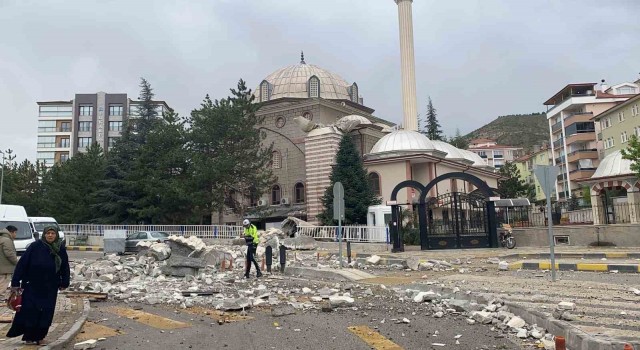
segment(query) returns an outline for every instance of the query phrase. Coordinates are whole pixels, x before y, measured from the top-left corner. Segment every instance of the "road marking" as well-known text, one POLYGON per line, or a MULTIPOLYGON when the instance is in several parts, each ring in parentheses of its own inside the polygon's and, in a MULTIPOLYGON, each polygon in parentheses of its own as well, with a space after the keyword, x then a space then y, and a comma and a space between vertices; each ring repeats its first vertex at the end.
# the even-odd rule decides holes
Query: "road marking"
POLYGON ((80 333, 78 334, 74 340, 75 343, 85 341, 91 339, 104 338, 126 334, 125 332, 108 327, 103 325, 97 324, 93 322, 87 321, 83 326, 80 333))
POLYGON ((605 257, 608 259, 615 258, 628 258, 628 253, 616 252, 612 252, 614 253, 605 253, 605 257))
POLYGON ((393 342, 367 326, 351 326, 353 327, 348 327, 349 331, 356 335, 375 350, 403 350, 403 348, 393 342))
MULTIPOLYGON (((551 263, 549 262, 539 262, 539 269, 543 270, 547 270, 551 269, 551 263)), ((556 266, 556 270, 559 270, 559 263, 556 263, 555 266, 556 266)))
POLYGON ((106 309, 109 312, 134 320, 138 322, 155 328, 162 329, 174 329, 190 327, 191 325, 188 323, 177 321, 167 318, 153 314, 141 311, 117 307, 113 307, 106 309))
POLYGON ((579 271, 608 271, 608 265, 606 264, 592 263, 578 263, 576 264, 578 272, 579 271))

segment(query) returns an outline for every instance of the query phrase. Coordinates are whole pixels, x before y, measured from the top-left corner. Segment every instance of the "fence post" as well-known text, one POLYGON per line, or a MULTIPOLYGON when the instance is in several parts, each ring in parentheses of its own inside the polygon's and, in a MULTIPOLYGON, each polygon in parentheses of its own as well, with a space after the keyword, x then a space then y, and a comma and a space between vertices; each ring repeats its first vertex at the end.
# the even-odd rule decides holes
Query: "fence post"
POLYGON ((267 246, 265 252, 266 264, 267 270, 265 270, 269 273, 271 273, 271 269, 273 258, 272 246, 267 246))
POLYGON ((283 273, 284 273, 285 268, 286 264, 286 247, 283 245, 282 244, 279 248, 280 262, 280 272, 283 273))
POLYGON ((347 241, 347 252, 348 264, 351 264, 351 241, 347 241))

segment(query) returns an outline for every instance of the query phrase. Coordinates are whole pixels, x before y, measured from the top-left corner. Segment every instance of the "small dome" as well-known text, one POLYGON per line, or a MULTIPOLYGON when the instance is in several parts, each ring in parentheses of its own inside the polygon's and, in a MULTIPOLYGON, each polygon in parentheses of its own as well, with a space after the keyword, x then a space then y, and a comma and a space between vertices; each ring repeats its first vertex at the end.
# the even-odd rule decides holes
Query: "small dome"
POLYGON ((622 158, 622 154, 620 150, 618 150, 608 155, 600 161, 600 163, 597 169, 591 178, 593 179, 595 178, 610 177, 622 175, 631 175, 634 173, 631 168, 632 161, 622 158))
POLYGON ((425 135, 415 131, 405 130, 398 130, 382 137, 373 147, 370 152, 370 154, 398 151, 426 151, 424 150, 432 151, 436 149, 436 148, 432 141, 428 139, 425 135))
MULTIPOLYGON (((293 65, 277 70, 266 77, 263 81, 267 81, 270 85, 270 95, 269 100, 289 97, 294 98, 308 98, 309 94, 308 87, 309 79, 314 76, 319 79, 319 89, 320 97, 325 99, 352 100, 349 91, 351 85, 341 77, 329 71, 315 65, 302 63, 293 65)), ((260 86, 261 82, 256 90, 257 94, 261 91, 260 86)))
POLYGON ((464 154, 466 159, 472 161, 473 161, 473 166, 478 167, 488 167, 488 166, 483 159, 479 155, 474 152, 466 150, 461 150, 460 148, 460 151, 464 154))
POLYGON ((466 155, 461 151, 463 151, 450 144, 443 141, 434 140, 430 141, 434 144, 437 150, 447 153, 448 154, 444 157, 447 159, 467 159, 466 155))
POLYGON ((370 120, 363 116, 357 115, 349 115, 343 117, 338 120, 338 122, 359 122, 359 124, 372 124, 370 120))

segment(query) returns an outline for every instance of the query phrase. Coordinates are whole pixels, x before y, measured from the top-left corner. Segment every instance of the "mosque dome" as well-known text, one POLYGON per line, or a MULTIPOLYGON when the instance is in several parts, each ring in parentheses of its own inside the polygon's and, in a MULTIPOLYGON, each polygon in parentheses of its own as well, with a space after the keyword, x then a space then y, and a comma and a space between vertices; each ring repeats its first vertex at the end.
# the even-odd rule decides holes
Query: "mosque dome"
POLYGON ((591 177, 591 178, 595 178, 612 177, 622 175, 630 175, 634 173, 631 169, 631 160, 623 159, 620 149, 608 155, 601 160, 599 165, 597 169, 591 177))
POLYGON ((398 151, 432 151, 437 149, 433 142, 424 135, 416 131, 404 130, 398 130, 384 136, 374 145, 369 154, 384 153, 398 151))
POLYGON ((351 84, 338 75, 315 65, 305 63, 303 54, 300 63, 279 69, 267 76, 259 85, 255 92, 257 101, 263 102, 281 98, 312 98, 319 97, 324 99, 343 100, 348 100, 357 103, 359 102, 358 88, 356 83, 351 84))
POLYGON ((447 159, 459 160, 462 159, 471 160, 464 154, 463 150, 459 149, 452 145, 444 141, 432 140, 431 142, 434 144, 437 150, 447 153, 445 157, 447 159))
POLYGON ((473 166, 476 167, 489 167, 482 158, 482 157, 474 152, 466 150, 464 150, 458 149, 466 156, 464 157, 468 160, 473 161, 473 166))

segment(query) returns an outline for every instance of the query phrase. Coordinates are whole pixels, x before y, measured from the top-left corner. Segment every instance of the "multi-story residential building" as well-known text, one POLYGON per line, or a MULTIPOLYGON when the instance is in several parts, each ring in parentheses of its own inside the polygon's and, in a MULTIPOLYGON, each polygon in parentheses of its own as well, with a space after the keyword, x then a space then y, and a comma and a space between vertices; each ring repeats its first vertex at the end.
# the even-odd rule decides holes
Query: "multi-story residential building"
POLYGON ((534 174, 534 170, 541 165, 551 165, 551 149, 546 145, 542 147, 535 146, 532 153, 520 157, 514 160, 514 162, 520 173, 520 178, 528 184, 535 186, 535 201, 542 201, 546 199, 546 197, 539 182, 534 174))
POLYGON ((561 171, 557 179, 557 200, 564 200, 572 195, 578 198, 582 197, 581 185, 578 184, 579 180, 591 178, 599 163, 598 148, 596 136, 601 124, 595 124, 593 118, 637 93, 638 84, 632 83, 624 83, 609 87, 603 82, 598 90, 595 83, 589 83, 569 84, 543 103, 548 107, 547 115, 551 144, 553 165, 559 166, 561 171))
MULTIPOLYGON (((121 135, 124 121, 129 117, 134 118, 138 115, 138 107, 142 102, 129 99, 126 94, 110 94, 102 92, 94 94, 76 94, 74 100, 64 101, 45 101, 37 102, 39 107, 38 122, 37 160, 49 167, 56 163, 65 161, 79 152, 84 152, 95 140, 106 152, 121 135)), ((163 101, 154 101, 160 116, 171 108, 163 101)))
POLYGON ((594 121, 599 125, 601 130, 598 134, 598 140, 601 145, 600 154, 602 158, 616 151, 626 148, 629 140, 633 134, 640 138, 640 93, 634 97, 629 98, 628 100, 609 109, 594 117, 594 121))
POLYGON ((505 163, 513 161, 519 154, 522 149, 517 147, 504 145, 499 145, 496 141, 491 139, 479 138, 470 141, 468 150, 478 154, 484 160, 486 164, 497 169, 501 168, 505 163))

